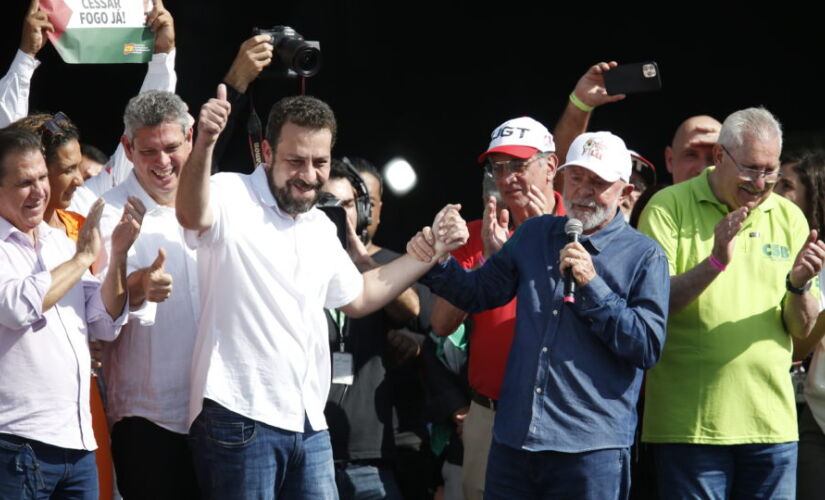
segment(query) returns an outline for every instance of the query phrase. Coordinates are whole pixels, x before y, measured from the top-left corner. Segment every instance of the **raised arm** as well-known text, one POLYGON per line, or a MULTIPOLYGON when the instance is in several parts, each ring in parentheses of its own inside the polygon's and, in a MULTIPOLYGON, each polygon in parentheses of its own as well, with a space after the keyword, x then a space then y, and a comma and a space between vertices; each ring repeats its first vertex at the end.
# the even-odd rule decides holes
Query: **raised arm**
POLYGON ((48 20, 46 13, 39 9, 39 0, 33 0, 28 9, 23 24, 19 49, 7 73, 0 81, 0 128, 4 127, 15 121, 28 115, 29 95, 31 78, 33 73, 40 63, 35 58, 37 54, 45 44, 47 39, 45 35, 45 31, 53 31, 53 26, 48 20))
POLYGON ((155 0, 153 9, 147 17, 146 24, 155 35, 153 56, 147 67, 147 72, 139 92, 143 92, 147 90, 163 90, 171 92, 175 92, 177 80, 175 69, 175 43, 176 39, 173 16, 163 5, 162 0, 155 0))
POLYGON ((209 100, 201 109, 197 126, 198 132, 192 151, 185 166, 182 170, 176 198, 176 214, 179 222, 184 228, 201 232, 211 227, 213 222, 213 215, 209 206, 210 196, 210 175, 213 149, 220 134, 226 125, 231 108, 226 98, 226 88, 225 84, 219 84, 217 91, 217 97, 209 100))
MULTIPOLYGON (((158 90, 175 92, 177 80, 175 68, 175 39, 174 21, 171 14, 163 5, 162 0, 155 0, 153 9, 147 17, 147 25, 155 35, 153 56, 147 67, 147 72, 138 93, 142 93, 148 90, 158 90)), ((92 190, 97 196, 101 196, 107 191, 123 182, 129 176, 134 166, 127 156, 121 140, 117 146, 114 153, 105 167, 99 174, 87 180, 84 185, 92 190)))
POLYGON ((56 304, 80 279, 96 260, 101 248, 101 239, 98 224, 105 204, 102 199, 98 199, 93 205, 87 216, 84 224, 79 233, 76 245, 76 251, 72 258, 51 270, 51 284, 43 299, 42 311, 46 311, 56 304))
MULTIPOLYGON (((789 334, 796 338, 804 338, 808 336, 817 321, 819 313, 819 305, 815 296, 808 291, 801 293, 794 293, 789 290, 786 294, 786 299, 783 309, 783 321, 789 334)), ((787 279, 789 286, 798 290, 804 290, 810 287, 810 282, 821 272, 825 258, 825 242, 817 240, 817 230, 812 230, 804 245, 797 255, 787 279)))
MULTIPOLYGON (((121 315, 125 307, 127 295, 127 255, 129 250, 139 234, 145 209, 141 201, 134 197, 129 197, 120 220, 113 230, 111 238, 111 253, 108 268, 101 290, 101 297, 108 313, 113 320, 121 315)), ((94 221, 93 231, 99 233, 98 227, 100 215, 94 221)), ((88 218, 83 229, 90 224, 88 218)))
MULTIPOLYGON (((402 292, 388 303, 384 308, 385 311, 394 324, 399 326, 403 325, 413 318, 419 315, 421 307, 418 294, 413 287, 409 287, 402 292)), ((346 221, 347 239, 348 243, 347 248, 350 257, 358 270, 362 273, 381 267, 369 254, 364 244, 355 232, 355 231, 348 217, 346 221)))
POLYGON ((671 277, 671 288, 669 312, 671 315, 680 312, 692 302, 697 299, 731 261, 736 241, 736 236, 741 229, 749 211, 745 206, 728 213, 714 228, 714 245, 710 255, 691 269, 682 274, 671 277))
MULTIPOLYGON (((396 297, 431 268, 434 261, 422 262, 408 253, 391 262, 367 272, 363 275, 364 281, 364 287, 361 295, 341 309, 346 314, 351 317, 361 317, 375 311, 384 306, 396 297)), ((446 205, 436 216, 432 226, 437 228, 437 236, 434 248, 436 257, 441 258, 465 243, 468 237, 466 224, 459 214, 460 205, 446 205)))
POLYGON ((561 162, 564 163, 570 144, 579 135, 586 132, 593 109, 604 104, 618 101, 625 98, 624 94, 611 96, 606 93, 603 74, 618 65, 615 61, 598 63, 590 67, 587 71, 578 81, 575 87, 569 96, 566 107, 553 132, 556 146, 556 154, 561 162))

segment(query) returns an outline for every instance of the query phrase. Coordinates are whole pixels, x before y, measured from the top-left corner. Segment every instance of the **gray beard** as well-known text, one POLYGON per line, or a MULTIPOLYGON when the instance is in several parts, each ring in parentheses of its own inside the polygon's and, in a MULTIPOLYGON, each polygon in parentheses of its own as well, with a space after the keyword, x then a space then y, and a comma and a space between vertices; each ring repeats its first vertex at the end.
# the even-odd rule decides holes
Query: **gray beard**
MULTIPOLYGON (((587 232, 597 228, 606 222, 610 221, 616 212, 616 207, 593 205, 594 211, 591 211, 579 213, 573 206, 573 202, 565 199, 564 202, 568 217, 581 220, 583 231, 587 232)), ((579 200, 574 200, 578 203, 582 202, 579 200)))

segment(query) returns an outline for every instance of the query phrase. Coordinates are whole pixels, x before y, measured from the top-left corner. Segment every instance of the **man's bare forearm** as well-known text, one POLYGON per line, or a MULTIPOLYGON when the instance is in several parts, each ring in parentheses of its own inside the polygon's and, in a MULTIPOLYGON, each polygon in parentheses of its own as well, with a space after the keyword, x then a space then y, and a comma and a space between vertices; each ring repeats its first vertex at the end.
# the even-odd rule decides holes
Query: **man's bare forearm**
POLYGON ((435 294, 431 316, 431 326, 434 333, 441 337, 451 335, 467 317, 467 313, 453 305, 445 299, 435 294))
POLYGON ((111 258, 107 272, 102 285, 101 294, 102 299, 108 313, 114 319, 118 318, 122 313, 126 304, 127 288, 126 263, 127 259, 126 255, 118 255, 114 254, 111 258))
POLYGON ((130 306, 134 307, 138 307, 145 301, 146 297, 144 285, 143 283, 144 275, 148 272, 148 268, 143 268, 135 271, 128 275, 127 280, 127 286, 129 293, 129 298, 130 306))
POLYGON ((364 286, 361 295, 350 303, 340 309, 345 312, 348 316, 356 318, 365 316, 383 307, 409 287, 429 270, 433 264, 421 262, 406 254, 380 267, 371 270, 363 274, 364 286))
POLYGON ((793 338, 807 338, 816 323, 819 311, 817 299, 811 293, 807 292, 800 295, 788 292, 786 294, 786 302, 783 311, 783 320, 787 331, 793 338))
POLYGON ((717 270, 710 262, 709 258, 706 258, 689 271, 679 275, 671 276, 670 296, 669 307, 669 314, 673 315, 681 311, 697 298, 713 281, 718 276, 721 271, 717 270))
POLYGON ((388 303, 384 308, 388 316, 397 324, 403 324, 419 315, 420 311, 420 303, 418 293, 411 287, 405 290, 397 297, 388 303))
POLYGON ((49 288, 44 297, 42 307, 44 312, 53 306, 75 285, 89 268, 94 261, 91 257, 84 254, 76 254, 73 258, 50 271, 51 277, 51 283, 49 288))
POLYGON ((793 359, 795 361, 802 361, 812 352, 825 336, 825 312, 820 312, 814 325, 809 335, 803 338, 793 337, 794 346, 793 359))

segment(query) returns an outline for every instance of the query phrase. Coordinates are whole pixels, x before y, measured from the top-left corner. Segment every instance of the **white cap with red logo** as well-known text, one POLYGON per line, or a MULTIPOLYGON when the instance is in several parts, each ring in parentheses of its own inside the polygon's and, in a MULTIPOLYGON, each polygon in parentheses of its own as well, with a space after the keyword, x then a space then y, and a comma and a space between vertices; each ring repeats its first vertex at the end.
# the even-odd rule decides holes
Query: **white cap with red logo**
POLYGON ((623 140, 614 134, 602 131, 603 132, 589 132, 579 135, 572 143, 568 151, 566 163, 558 168, 564 168, 571 165, 583 167, 593 172, 606 181, 613 182, 619 179, 629 183, 632 167, 630 154, 623 140))
POLYGON ((479 163, 484 162, 487 156, 492 153, 504 153, 522 159, 528 159, 538 152, 555 152, 555 146, 553 137, 546 127, 539 122, 529 117, 521 117, 506 121, 494 130, 491 135, 491 140, 487 150, 478 157, 479 163))

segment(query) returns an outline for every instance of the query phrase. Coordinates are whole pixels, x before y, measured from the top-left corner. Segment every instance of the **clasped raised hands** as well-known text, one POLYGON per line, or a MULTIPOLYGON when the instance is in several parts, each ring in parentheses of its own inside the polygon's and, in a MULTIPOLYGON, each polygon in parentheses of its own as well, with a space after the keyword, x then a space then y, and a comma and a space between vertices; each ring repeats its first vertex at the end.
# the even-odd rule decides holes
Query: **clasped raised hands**
POLYGON ((431 226, 425 227, 414 236, 407 244, 407 253, 421 262, 430 263, 434 260, 443 260, 449 253, 465 244, 469 238, 469 234, 466 223, 459 213, 461 205, 455 204, 448 204, 437 213, 431 226))

